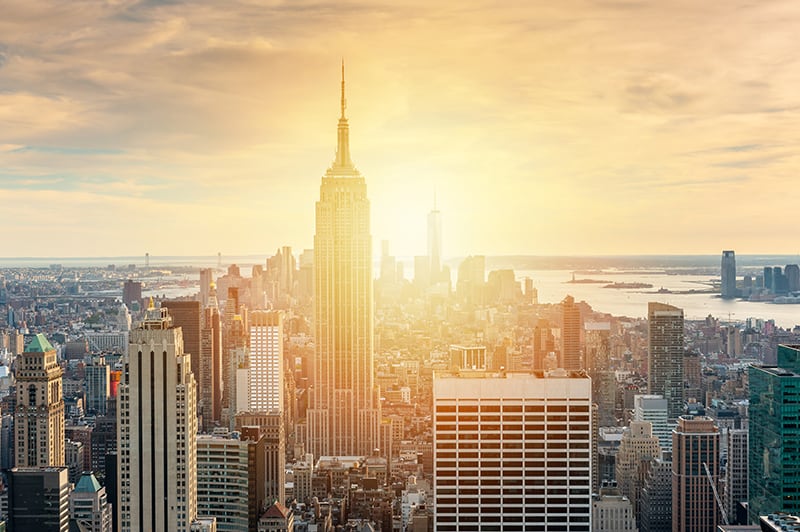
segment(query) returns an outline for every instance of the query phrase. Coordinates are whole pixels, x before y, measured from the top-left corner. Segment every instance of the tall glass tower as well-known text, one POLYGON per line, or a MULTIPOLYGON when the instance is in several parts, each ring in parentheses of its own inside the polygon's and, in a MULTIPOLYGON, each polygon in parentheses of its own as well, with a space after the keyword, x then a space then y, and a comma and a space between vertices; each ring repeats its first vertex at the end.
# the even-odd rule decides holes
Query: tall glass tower
POLYGON ((316 204, 316 233, 314 239, 314 294, 315 350, 314 381, 308 416, 308 448, 315 455, 369 455, 377 445, 380 417, 379 393, 373 382, 373 315, 372 240, 370 232, 370 205, 367 197, 365 179, 353 165, 349 148, 349 127, 346 115, 344 68, 342 64, 341 113, 338 123, 338 142, 335 160, 322 178, 319 200, 316 204))
POLYGON ((750 392, 749 415, 749 511, 751 521, 757 522, 759 515, 781 512, 797 515, 800 511, 800 499, 797 495, 800 490, 800 459, 797 454, 800 446, 800 345, 779 345, 778 350, 778 366, 751 366, 748 371, 750 392))
POLYGON ((731 299, 737 297, 736 280, 736 269, 735 252, 732 250, 726 250, 722 252, 721 267, 721 298, 731 299))

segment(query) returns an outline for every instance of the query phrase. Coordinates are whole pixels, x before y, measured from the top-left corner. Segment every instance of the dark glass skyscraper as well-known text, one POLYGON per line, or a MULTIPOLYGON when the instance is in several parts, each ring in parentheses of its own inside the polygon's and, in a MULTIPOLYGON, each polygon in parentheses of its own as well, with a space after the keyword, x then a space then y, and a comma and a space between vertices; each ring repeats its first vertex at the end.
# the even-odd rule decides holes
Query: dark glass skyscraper
POLYGON ((736 280, 736 267, 735 254, 733 250, 726 250, 722 252, 721 267, 721 298, 730 299, 737 297, 736 280))
POLYGON ((800 513, 800 453, 800 371, 800 345, 779 345, 777 366, 750 366, 749 371, 750 399, 749 414, 749 512, 751 522, 757 522, 758 516, 777 512, 800 513))

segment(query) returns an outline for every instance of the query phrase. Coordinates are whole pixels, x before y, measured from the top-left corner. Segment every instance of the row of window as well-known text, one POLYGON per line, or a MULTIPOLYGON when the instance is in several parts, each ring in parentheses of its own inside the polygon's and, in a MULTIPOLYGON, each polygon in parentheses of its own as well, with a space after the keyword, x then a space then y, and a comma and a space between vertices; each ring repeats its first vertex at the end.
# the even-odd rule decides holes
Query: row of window
POLYGON ((574 475, 555 477, 546 477, 543 475, 520 478, 514 478, 506 477, 502 479, 496 478, 437 478, 436 481, 437 489, 444 486, 478 486, 482 487, 489 486, 503 486, 501 487, 514 486, 547 486, 548 488, 556 486, 581 487, 588 487, 590 483, 588 472, 584 476, 580 477, 574 475))
MULTIPOLYGON (((494 404, 484 404, 476 405, 460 404, 456 405, 442 404, 436 404, 435 412, 471 412, 475 413, 480 412, 556 412, 581 412, 588 413, 590 408, 588 404, 562 404, 567 402, 567 399, 552 399, 544 403, 537 399, 537 404, 527 404, 523 405, 517 404, 496 404, 500 400, 491 400, 494 404)), ((586 399, 578 399, 577 401, 586 402, 586 399)))
POLYGON ((589 453, 582 451, 572 451, 568 453, 565 451, 557 451, 549 450, 545 455, 545 451, 528 451, 524 452, 518 451, 484 451, 480 452, 474 451, 462 451, 458 453, 454 451, 447 452, 439 451, 436 455, 436 459, 453 459, 457 457, 464 458, 480 458, 485 459, 490 458, 519 459, 524 457, 529 459, 544 458, 554 458, 589 459, 589 453))

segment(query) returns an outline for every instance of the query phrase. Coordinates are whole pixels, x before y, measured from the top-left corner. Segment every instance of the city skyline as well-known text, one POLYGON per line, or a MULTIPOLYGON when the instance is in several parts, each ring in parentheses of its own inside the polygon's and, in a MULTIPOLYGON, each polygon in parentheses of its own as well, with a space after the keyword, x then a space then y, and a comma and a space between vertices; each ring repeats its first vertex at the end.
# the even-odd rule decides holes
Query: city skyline
POLYGON ((576 2, 555 6, 539 3, 498 9, 489 3, 430 5, 233 4, 222 8, 210 3, 123 2, 102 6, 79 2, 11 3, 0 24, 0 117, 9 125, 0 137, 0 187, 8 226, 5 256, 60 256, 266 253, 288 243, 296 249, 311 248, 315 190, 321 173, 319 164, 332 156, 326 128, 334 116, 332 93, 342 55, 347 59, 353 141, 359 146, 359 170, 370 177, 374 241, 389 240, 396 255, 411 256, 425 253, 426 219, 436 196, 443 220, 443 256, 531 254, 709 253, 732 248, 740 254, 786 252, 789 230, 770 224, 767 209, 791 208, 791 194, 775 193, 792 185, 793 149, 796 141, 798 66, 793 56, 794 4, 785 1, 755 6, 576 2), (280 223, 286 230, 266 237, 254 230, 230 231, 231 226, 262 227, 280 223), (160 237, 136 220, 158 220, 162 235, 182 234, 182 239, 160 237), (55 214, 35 218, 44 205, 55 214))

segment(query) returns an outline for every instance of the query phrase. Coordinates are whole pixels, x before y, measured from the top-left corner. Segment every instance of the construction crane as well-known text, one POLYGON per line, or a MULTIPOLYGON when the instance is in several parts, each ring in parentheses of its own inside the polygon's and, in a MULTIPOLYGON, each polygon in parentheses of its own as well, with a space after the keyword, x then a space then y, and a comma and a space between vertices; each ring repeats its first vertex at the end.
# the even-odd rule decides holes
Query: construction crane
POLYGON ((710 484, 724 524, 726 525, 730 524, 727 517, 727 513, 720 498, 714 481, 706 462, 703 462, 702 464, 709 482, 710 484))

